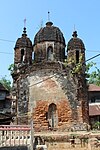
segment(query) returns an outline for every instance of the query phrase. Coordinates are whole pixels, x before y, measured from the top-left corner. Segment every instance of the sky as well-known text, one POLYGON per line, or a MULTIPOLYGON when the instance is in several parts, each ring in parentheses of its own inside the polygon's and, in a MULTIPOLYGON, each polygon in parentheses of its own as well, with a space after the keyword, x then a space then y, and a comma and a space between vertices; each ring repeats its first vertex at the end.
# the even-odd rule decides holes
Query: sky
MULTIPOLYGON (((33 44, 35 34, 37 33, 41 26, 45 26, 45 24, 48 20, 48 11, 50 12, 50 16, 49 17, 51 22, 52 20, 53 24, 53 25, 59 27, 61 31, 62 31, 66 41, 66 46, 68 42, 71 39, 73 31, 76 30, 78 33, 78 37, 82 39, 85 45, 86 51, 86 60, 98 54, 100 54, 100 0, 0 0, 0 78, 4 77, 6 75, 6 79, 12 80, 8 68, 10 64, 14 63, 14 50, 15 44, 17 39, 20 38, 23 32, 24 22, 25 17, 26 19, 26 25, 28 38, 29 37, 32 41, 33 44)), ((100 56, 99 56, 94 59, 91 61, 96 62, 98 68, 100 69, 100 56)))

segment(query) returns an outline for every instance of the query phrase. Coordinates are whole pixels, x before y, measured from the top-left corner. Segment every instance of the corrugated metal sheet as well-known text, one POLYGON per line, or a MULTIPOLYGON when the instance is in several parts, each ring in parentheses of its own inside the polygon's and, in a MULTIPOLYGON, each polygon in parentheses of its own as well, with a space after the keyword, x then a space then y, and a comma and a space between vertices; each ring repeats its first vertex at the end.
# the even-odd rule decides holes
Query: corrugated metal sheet
POLYGON ((95 116, 100 115, 100 103, 98 104, 89 104, 89 116, 95 116))
POLYGON ((89 86, 88 91, 92 92, 93 90, 93 92, 97 91, 100 92, 100 86, 95 85, 93 84, 89 84, 89 86))

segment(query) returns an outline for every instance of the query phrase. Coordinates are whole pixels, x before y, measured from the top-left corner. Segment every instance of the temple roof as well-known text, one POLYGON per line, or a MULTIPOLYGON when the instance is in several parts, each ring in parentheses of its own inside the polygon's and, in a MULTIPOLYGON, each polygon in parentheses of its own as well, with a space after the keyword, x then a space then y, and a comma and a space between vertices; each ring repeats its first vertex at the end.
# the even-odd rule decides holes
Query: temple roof
POLYGON ((83 41, 81 39, 77 37, 77 31, 74 31, 72 35, 74 37, 70 39, 67 46, 67 51, 70 50, 80 49, 84 49, 85 51, 85 47, 83 41))
POLYGON ((52 41, 59 42, 65 45, 65 40, 63 34, 58 27, 53 26, 53 23, 51 22, 47 22, 46 25, 46 27, 41 28, 37 33, 35 36, 34 41, 34 45, 41 42, 48 41, 52 41))
POLYGON ((27 36, 26 32, 26 28, 24 27, 23 33, 21 38, 18 38, 15 45, 15 48, 24 47, 32 47, 32 42, 31 41, 27 36))

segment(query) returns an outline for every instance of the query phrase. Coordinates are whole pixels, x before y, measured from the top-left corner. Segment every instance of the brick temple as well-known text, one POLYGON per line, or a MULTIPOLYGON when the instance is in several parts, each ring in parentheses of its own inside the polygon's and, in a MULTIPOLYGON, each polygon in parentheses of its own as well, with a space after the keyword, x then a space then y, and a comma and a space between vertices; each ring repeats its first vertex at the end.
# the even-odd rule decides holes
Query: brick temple
POLYGON ((17 39, 14 50, 14 69, 12 74, 13 80, 13 92, 12 90, 13 98, 13 104, 14 106, 12 110, 16 115, 15 117, 14 124, 29 124, 33 119, 34 130, 39 132, 51 130, 58 131, 86 130, 86 127, 89 123, 88 87, 86 80, 86 76, 85 72, 86 68, 85 59, 85 46, 82 40, 78 38, 77 31, 73 31, 72 38, 67 42, 66 42, 63 34, 58 27, 54 26, 52 22, 47 22, 45 27, 41 27, 39 31, 36 34, 33 43, 28 37, 26 32, 26 28, 24 27, 22 36, 17 39), (66 57, 65 52, 68 52, 66 57))

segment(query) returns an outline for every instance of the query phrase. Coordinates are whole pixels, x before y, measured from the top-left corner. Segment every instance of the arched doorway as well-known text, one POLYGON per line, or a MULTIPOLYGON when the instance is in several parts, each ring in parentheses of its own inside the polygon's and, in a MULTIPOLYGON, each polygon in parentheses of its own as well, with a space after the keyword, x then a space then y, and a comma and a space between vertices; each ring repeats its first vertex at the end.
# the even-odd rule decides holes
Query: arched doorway
POLYGON ((49 105, 48 111, 48 115, 49 127, 53 128, 57 127, 58 122, 57 109, 56 105, 53 103, 49 105))
POLYGON ((55 59, 53 57, 53 50, 52 46, 49 46, 47 50, 47 60, 53 61, 51 60, 55 59))

